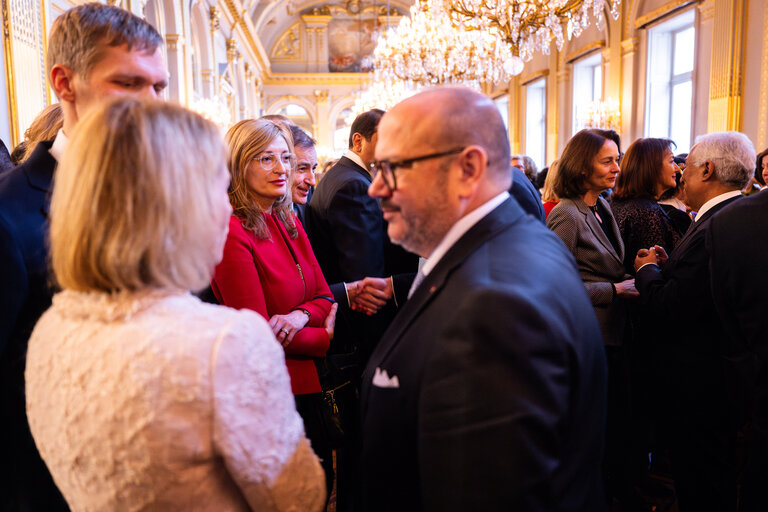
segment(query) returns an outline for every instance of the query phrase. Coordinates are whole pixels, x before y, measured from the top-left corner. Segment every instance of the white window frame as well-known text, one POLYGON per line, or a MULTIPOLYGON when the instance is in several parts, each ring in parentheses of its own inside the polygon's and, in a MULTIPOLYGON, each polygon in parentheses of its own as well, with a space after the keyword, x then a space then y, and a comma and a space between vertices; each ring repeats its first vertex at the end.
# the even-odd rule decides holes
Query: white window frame
POLYGON ((698 33, 695 28, 695 10, 689 10, 664 20, 648 29, 647 45, 644 132, 645 137, 672 138, 673 116, 673 87, 690 81, 691 87, 690 132, 687 146, 683 141, 675 140, 678 151, 687 152, 692 144, 694 124, 693 120, 694 110, 696 50, 698 33), (674 74, 676 35, 690 29, 694 29, 693 60, 693 69, 684 73, 674 74), (662 61, 666 58, 667 62, 662 61), (661 118, 665 115, 666 119, 661 118))
POLYGON ((526 110, 525 115, 525 149, 524 153, 532 158, 536 164, 538 169, 543 169, 546 165, 546 149, 547 144, 546 135, 547 101, 547 84, 546 77, 542 77, 525 85, 526 110), (531 143, 536 133, 541 142, 541 147, 532 147, 531 143))
POLYGON ((587 126, 584 124, 586 111, 590 103, 603 100, 603 85, 604 79, 602 71, 602 56, 600 52, 593 52, 573 62, 572 99, 572 121, 571 126, 573 135, 587 126), (596 75, 599 75, 599 83, 596 75))

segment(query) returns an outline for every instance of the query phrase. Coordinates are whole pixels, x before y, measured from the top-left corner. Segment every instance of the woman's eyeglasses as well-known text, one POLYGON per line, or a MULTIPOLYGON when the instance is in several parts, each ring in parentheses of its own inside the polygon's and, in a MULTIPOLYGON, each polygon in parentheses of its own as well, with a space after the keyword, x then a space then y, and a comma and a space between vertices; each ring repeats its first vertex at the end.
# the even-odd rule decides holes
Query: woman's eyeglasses
POLYGON ((268 154, 263 154, 254 158, 254 160, 258 161, 260 165, 263 169, 268 171, 274 168, 278 161, 282 164, 284 168, 292 168, 296 161, 296 155, 289 153, 284 153, 278 156, 270 153, 268 154))

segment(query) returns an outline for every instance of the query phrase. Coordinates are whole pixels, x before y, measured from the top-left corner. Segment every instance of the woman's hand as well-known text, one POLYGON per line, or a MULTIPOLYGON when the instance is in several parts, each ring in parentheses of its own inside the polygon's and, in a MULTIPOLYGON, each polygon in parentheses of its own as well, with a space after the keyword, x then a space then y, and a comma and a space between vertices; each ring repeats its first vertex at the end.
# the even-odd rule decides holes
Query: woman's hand
POLYGON ((336 319, 336 315, 338 308, 338 304, 334 303, 331 308, 327 317, 324 322, 323 327, 327 332, 330 340, 332 340, 334 336, 335 324, 336 319))
POLYGON ((309 317, 302 311, 296 310, 284 315, 274 315, 269 320, 269 324, 272 329, 275 336, 284 348, 291 343, 295 334, 305 326, 309 322, 309 317))
POLYGON ((618 297, 629 298, 635 298, 639 296, 639 294, 635 287, 635 279, 633 278, 621 282, 615 283, 614 286, 616 290, 616 294, 618 297))

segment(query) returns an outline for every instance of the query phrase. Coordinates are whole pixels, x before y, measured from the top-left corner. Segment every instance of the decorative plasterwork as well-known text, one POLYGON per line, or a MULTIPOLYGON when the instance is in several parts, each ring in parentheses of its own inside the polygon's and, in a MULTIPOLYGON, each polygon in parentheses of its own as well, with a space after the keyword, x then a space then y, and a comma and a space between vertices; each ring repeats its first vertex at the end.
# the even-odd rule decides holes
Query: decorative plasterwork
POLYGON ((178 51, 179 46, 183 46, 184 42, 184 38, 178 34, 166 34, 166 43, 168 51, 178 51))
POLYGON ((270 58, 275 61, 299 61, 303 59, 301 32, 301 23, 297 21, 281 36, 273 47, 270 58))
POLYGON ((329 96, 329 90, 314 90, 313 92, 315 100, 318 105, 327 105, 329 96))
POLYGON ((357 87, 367 83, 369 78, 367 74, 357 73, 281 73, 277 74, 270 74, 264 81, 264 85, 278 85, 285 86, 302 85, 325 86, 353 86, 357 87))
POLYGON ((658 19, 663 16, 688 5, 694 3, 694 0, 674 0, 638 18, 634 22, 634 28, 641 28, 658 19))
POLYGON ((633 53, 637 51, 639 46, 639 37, 633 37, 624 40, 621 42, 622 54, 626 55, 633 53))
POLYGON ((211 6, 209 10, 210 29, 212 33, 220 29, 220 14, 216 6, 211 6))

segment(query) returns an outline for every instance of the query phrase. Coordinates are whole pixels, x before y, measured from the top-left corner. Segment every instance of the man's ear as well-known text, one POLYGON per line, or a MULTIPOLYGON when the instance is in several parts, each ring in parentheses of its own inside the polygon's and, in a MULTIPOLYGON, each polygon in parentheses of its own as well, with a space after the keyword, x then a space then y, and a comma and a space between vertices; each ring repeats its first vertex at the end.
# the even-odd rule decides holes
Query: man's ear
POLYGON ((362 134, 356 132, 356 133, 353 134, 352 139, 353 144, 352 145, 352 149, 356 152, 360 152, 362 149, 362 142, 363 138, 364 138, 362 134))
POLYGON ((462 196, 468 196, 472 194, 479 184, 484 178, 487 171, 487 155, 484 149, 479 146, 468 146, 458 157, 461 173, 459 183, 462 190, 462 196))
POLYGON ((710 161, 706 161, 704 167, 702 171, 702 181, 707 181, 715 178, 715 167, 714 163, 710 161))
POLYGON ((51 85, 57 97, 62 101, 75 102, 75 94, 73 84, 74 72, 69 68, 65 66, 57 64, 51 69, 50 78, 51 85))

